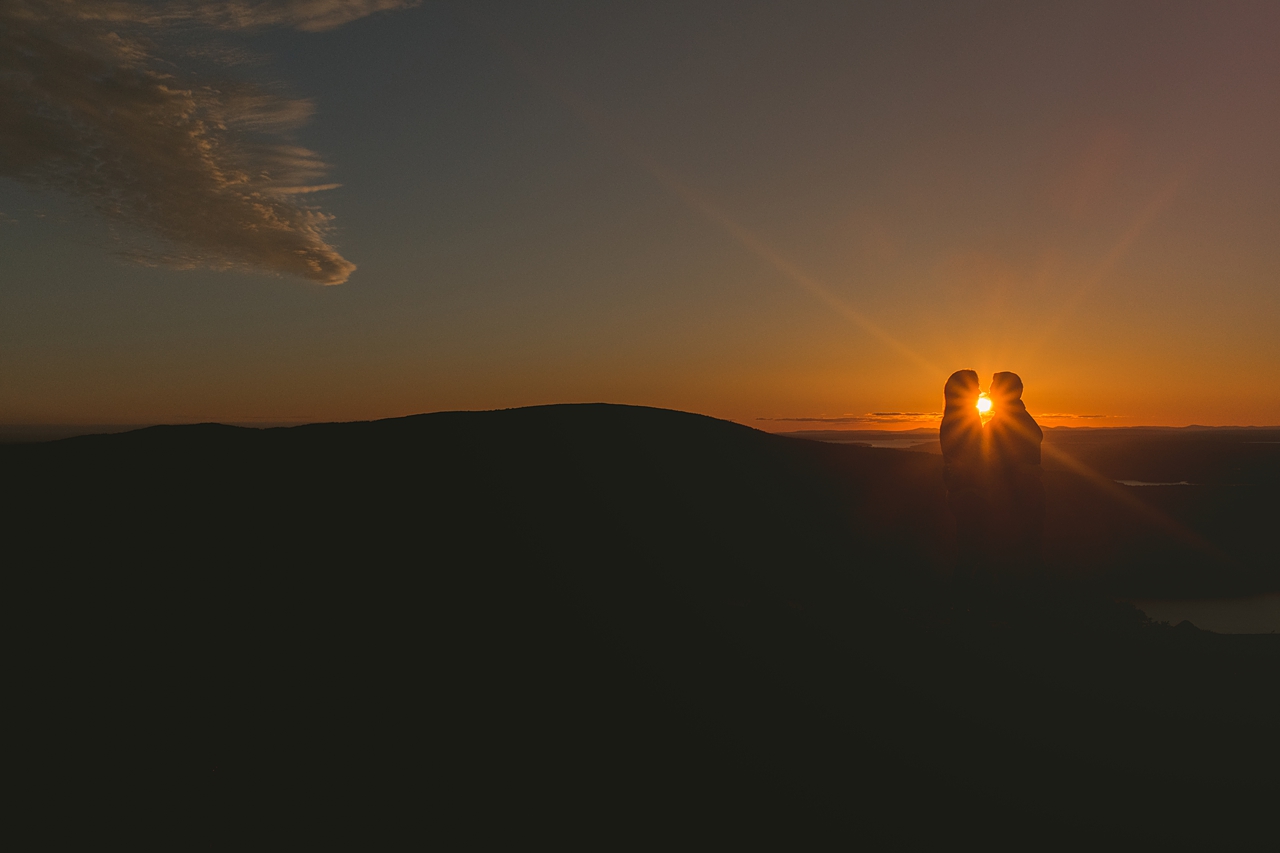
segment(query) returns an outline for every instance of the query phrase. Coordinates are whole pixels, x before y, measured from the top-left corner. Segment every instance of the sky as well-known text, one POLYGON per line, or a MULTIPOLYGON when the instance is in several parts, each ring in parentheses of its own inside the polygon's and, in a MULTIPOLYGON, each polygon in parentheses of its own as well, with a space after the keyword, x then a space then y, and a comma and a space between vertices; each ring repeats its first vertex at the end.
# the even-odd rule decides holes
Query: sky
POLYGON ((959 368, 1020 373, 1029 410, 1046 426, 1280 424, 1280 3, 1186 2, 963 3, 951 2, 414 2, 410 0, 172 0, 0 0, 0 424, 270 423, 370 419, 433 411, 597 401, 680 408, 771 430, 935 425, 946 376, 959 368))

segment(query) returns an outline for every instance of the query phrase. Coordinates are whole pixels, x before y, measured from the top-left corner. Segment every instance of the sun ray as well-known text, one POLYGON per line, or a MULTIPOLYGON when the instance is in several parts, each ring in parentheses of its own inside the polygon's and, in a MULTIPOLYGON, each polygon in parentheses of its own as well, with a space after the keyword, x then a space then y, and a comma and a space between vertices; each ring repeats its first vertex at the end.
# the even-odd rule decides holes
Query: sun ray
POLYGON ((1091 272, 1059 307, 1055 313, 1032 339, 1033 343, 1020 355, 1024 359, 1029 359, 1054 336, 1076 310, 1084 299, 1108 276, 1137 240, 1170 205, 1186 181, 1188 168, 1184 168, 1168 181, 1139 212, 1127 229, 1121 234, 1112 247, 1091 272))
POLYGON ((1133 511, 1149 523, 1186 545, 1219 561, 1228 562, 1230 558, 1200 535, 1188 529, 1154 507, 1136 497, 1128 490, 1049 442, 1042 444, 1042 452, 1065 468, 1089 482, 1097 491, 1119 504, 1133 511))
POLYGON ((602 110, 556 81, 507 38, 493 36, 503 53, 528 77, 559 100, 580 122, 624 157, 640 167, 687 207, 728 235, 746 250, 776 270, 782 277, 882 343, 931 377, 939 376, 941 369, 876 323, 759 236, 741 224, 707 196, 657 160, 617 127, 602 110))

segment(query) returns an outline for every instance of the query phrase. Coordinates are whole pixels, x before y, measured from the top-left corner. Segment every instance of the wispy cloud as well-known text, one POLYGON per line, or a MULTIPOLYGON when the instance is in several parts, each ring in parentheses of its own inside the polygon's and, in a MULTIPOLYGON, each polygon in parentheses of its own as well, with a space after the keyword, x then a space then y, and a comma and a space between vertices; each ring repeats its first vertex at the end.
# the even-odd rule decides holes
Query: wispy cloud
POLYGON ((932 423, 942 418, 942 412, 875 412, 861 415, 824 416, 804 417, 758 417, 757 421, 839 424, 889 424, 912 423, 932 423))
POLYGON ((283 97, 263 86, 223 79, 181 67, 191 56, 157 42, 174 27, 206 31, 234 31, 286 26, 306 31, 326 30, 374 13, 416 5, 418 0, 284 0, 144 3, 127 0, 5 0, 0 3, 0 176, 60 190, 88 201, 104 216, 148 237, 130 239, 120 253, 139 262, 182 267, 237 268, 296 275, 324 284, 344 283, 355 268, 330 242, 332 217, 303 200, 338 185, 320 181, 329 169, 317 154, 290 142, 290 136, 314 111, 310 101, 283 97))
POLYGON ((73 8, 80 19, 119 23, 143 23, 154 26, 192 23, 229 30, 237 30, 287 26, 310 32, 325 31, 375 13, 420 5, 421 0, 220 0, 169 0, 159 3, 136 0, 48 0, 37 5, 48 7, 73 8))
MULTIPOLYGON (((838 416, 781 417, 758 417, 756 421, 777 422, 814 423, 844 425, 877 424, 932 424, 938 422, 944 414, 940 412, 873 412, 860 415, 847 414, 838 416)), ((1039 419, 1083 419, 1088 420, 1113 418, 1121 416, 1100 414, 1046 413, 1038 413, 1034 416, 1039 419)))

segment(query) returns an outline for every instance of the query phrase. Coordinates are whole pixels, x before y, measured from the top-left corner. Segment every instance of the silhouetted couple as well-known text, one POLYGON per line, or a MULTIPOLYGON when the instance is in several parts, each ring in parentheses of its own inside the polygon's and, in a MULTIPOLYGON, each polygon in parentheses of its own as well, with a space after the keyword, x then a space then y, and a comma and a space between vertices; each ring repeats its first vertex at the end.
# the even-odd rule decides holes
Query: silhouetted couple
POLYGON ((1041 560, 1045 500, 1040 466, 1042 432, 1022 402, 1022 381, 1015 373, 1003 372, 994 375, 989 394, 992 416, 984 427, 978 405, 981 394, 978 375, 973 369, 955 372, 946 382, 941 438, 949 505, 957 524, 957 579, 970 580, 982 576, 1006 578, 1031 575, 1041 560))

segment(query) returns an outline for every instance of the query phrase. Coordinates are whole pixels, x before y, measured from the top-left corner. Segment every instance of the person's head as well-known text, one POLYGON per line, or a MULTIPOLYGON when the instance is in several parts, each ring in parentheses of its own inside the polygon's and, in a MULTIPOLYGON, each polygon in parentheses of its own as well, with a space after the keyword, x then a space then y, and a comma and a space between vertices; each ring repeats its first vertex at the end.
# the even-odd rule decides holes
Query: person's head
POLYGON ((977 401, 980 390, 978 375, 975 370, 962 370, 954 372, 944 386, 945 403, 948 408, 956 407, 973 406, 977 401))
POLYGON ((994 375, 991 386, 990 395, 996 407, 1001 403, 1019 400, 1023 391, 1023 385, 1019 376, 1011 372, 1001 372, 994 375))

